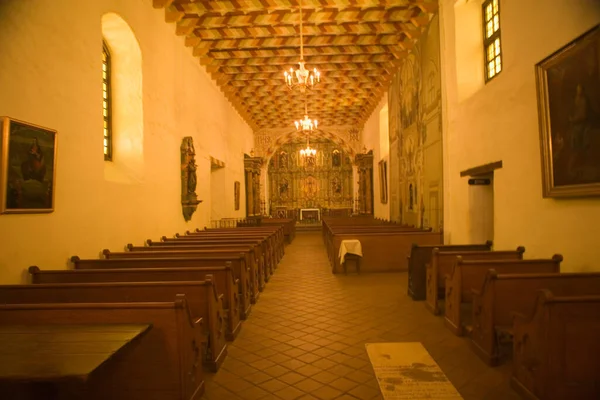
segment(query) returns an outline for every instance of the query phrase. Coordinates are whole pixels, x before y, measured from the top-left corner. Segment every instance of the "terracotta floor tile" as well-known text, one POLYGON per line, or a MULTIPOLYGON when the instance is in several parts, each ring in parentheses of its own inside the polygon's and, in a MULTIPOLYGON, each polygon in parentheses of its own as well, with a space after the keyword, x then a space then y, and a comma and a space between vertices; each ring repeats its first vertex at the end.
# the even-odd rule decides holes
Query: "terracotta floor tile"
POLYGON ((374 342, 421 342, 466 400, 511 400, 519 398, 509 385, 510 364, 490 368, 473 353, 466 338, 455 336, 445 328, 443 318, 434 316, 425 309, 423 302, 414 302, 406 295, 407 277, 406 273, 374 274, 356 274, 351 266, 348 275, 332 275, 320 232, 312 233, 298 232, 292 244, 286 247, 284 256, 270 279, 235 341, 229 344, 229 353, 220 371, 215 374, 206 374, 206 392, 202 400, 314 399, 365 400, 382 399, 364 344, 374 342))

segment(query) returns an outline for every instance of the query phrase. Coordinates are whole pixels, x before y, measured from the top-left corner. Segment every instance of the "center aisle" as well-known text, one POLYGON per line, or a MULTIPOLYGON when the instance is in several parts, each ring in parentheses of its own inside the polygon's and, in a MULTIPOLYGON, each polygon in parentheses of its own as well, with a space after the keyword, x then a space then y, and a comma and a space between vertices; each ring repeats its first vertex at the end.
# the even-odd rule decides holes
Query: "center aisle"
POLYGON ((365 343, 380 342, 421 342, 465 399, 519 399, 510 389, 508 383, 509 365, 490 369, 472 353, 465 338, 457 338, 444 327, 443 318, 432 316, 421 302, 413 302, 406 294, 406 273, 357 275, 349 272, 348 276, 332 275, 320 232, 303 233, 299 232, 270 280, 234 342, 228 344, 228 355, 219 372, 205 375, 206 385, 205 400, 266 399, 358 399, 362 400, 383 399, 365 349, 365 343))

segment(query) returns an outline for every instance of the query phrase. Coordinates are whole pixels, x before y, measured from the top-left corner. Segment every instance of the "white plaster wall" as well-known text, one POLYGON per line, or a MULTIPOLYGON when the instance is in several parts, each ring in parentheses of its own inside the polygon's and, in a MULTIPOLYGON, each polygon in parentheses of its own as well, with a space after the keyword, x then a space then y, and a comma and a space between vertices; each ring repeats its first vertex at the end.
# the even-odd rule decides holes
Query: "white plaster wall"
MULTIPOLYGON (((447 241, 451 243, 466 243, 469 238, 467 178, 460 178, 460 171, 501 159, 505 166, 496 172, 494 178, 494 205, 495 209, 494 236, 496 249, 514 249, 518 244, 526 247, 526 258, 549 257, 556 252, 564 255, 563 271, 600 270, 598 239, 600 233, 600 199, 568 199, 558 200, 542 198, 540 148, 534 65, 573 39, 600 22, 600 4, 594 0, 501 0, 501 27, 504 71, 487 84, 475 88, 471 85, 463 91, 457 82, 457 62, 455 37, 463 37, 467 34, 460 30, 469 24, 455 25, 455 0, 442 0, 440 4, 442 49, 443 117, 445 174, 444 191, 444 225, 447 241)), ((481 35, 481 27, 477 26, 472 35, 481 35)), ((469 62, 483 63, 478 56, 469 62)))
MULTIPOLYGON (((386 135, 388 127, 388 120, 382 121, 380 117, 382 109, 387 108, 387 95, 386 93, 365 124, 362 135, 362 145, 366 146, 367 150, 373 150, 373 187, 374 217, 390 220, 389 181, 389 173, 390 169, 389 156, 389 135, 386 135), (385 204, 381 203, 380 192, 379 163, 384 158, 388 163, 388 202, 385 204), (381 135, 387 136, 384 141, 385 142, 382 146, 381 135), (385 126, 381 125, 385 122, 385 126)), ((355 187, 358 187, 358 181, 355 181, 355 187)))
MULTIPOLYGON (((243 182, 243 152, 249 152, 253 144, 252 132, 226 100, 180 37, 175 36, 175 26, 164 21, 164 11, 153 9, 151 0, 102 0, 92 1, 70 0, 39 0, 33 1, 5 0, 0 3, 0 46, 2 53, 0 64, 0 114, 56 129, 58 136, 55 211, 49 214, 0 215, 0 283, 17 283, 25 278, 24 270, 32 264, 45 268, 66 268, 69 256, 96 257, 104 247, 119 251, 127 242, 140 243, 144 240, 204 226, 209 223, 211 207, 224 216, 243 216, 243 206, 237 213, 233 209, 233 181, 243 182), (108 12, 116 12, 129 24, 136 36, 142 51, 144 134, 144 179, 134 183, 118 183, 105 181, 102 147, 101 78, 101 17, 108 12), (182 136, 193 136, 197 155, 198 173, 197 195, 203 201, 189 223, 184 223, 180 202, 180 145, 182 136), (221 204, 211 204, 210 187, 210 155, 226 162, 226 190, 221 204)), ((243 184, 241 204, 245 204, 243 184)))

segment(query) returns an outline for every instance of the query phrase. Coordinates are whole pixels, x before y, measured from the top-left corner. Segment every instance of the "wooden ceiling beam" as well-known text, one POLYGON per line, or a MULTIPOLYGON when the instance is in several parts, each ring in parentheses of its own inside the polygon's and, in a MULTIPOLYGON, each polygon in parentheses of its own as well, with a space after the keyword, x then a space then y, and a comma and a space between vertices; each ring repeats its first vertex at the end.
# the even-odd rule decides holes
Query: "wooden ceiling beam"
MULTIPOLYGON (((299 47, 299 39, 295 37, 291 38, 287 38, 271 37, 273 38, 260 39, 246 38, 248 39, 204 41, 202 41, 194 47, 194 55, 201 56, 208 54, 212 50, 228 50, 237 51, 246 49, 248 50, 264 48, 292 47, 299 47)), ((405 36, 401 33, 389 35, 355 35, 317 36, 305 38, 304 45, 308 47, 343 46, 396 45, 402 42, 405 36)))
MULTIPOLYGON (((175 5, 186 12, 199 14, 212 13, 226 14, 241 9, 247 12, 274 11, 298 11, 299 3, 297 0, 268 0, 264 1, 248 0, 217 0, 203 1, 175 0, 175 5)), ((323 8, 328 9, 333 8, 341 10, 346 9, 365 9, 381 7, 389 8, 394 7, 414 7, 427 1, 416 1, 406 0, 402 1, 368 0, 304 0, 302 5, 304 9, 318 9, 323 8)))
MULTIPOLYGON (((393 45, 358 45, 336 46, 308 47, 304 47, 304 53, 305 59, 309 59, 314 56, 351 55, 361 55, 392 54, 397 58, 403 58, 406 54, 400 43, 393 45)), ((299 46, 286 47, 263 49, 237 50, 211 50, 206 56, 219 60, 224 59, 240 58, 244 59, 251 58, 262 58, 285 57, 292 58, 291 62, 297 62, 300 58, 299 46)), ((200 56, 205 54, 196 53, 195 46, 194 51, 194 56, 200 56)))
MULTIPOLYGON (((356 76, 360 75, 375 76, 379 75, 383 69, 393 68, 395 66, 393 62, 388 63, 368 64, 366 65, 361 63, 353 64, 355 63, 320 64, 318 68, 323 77, 328 76, 337 76, 341 75, 350 76, 356 76)), ((275 74, 279 74, 283 77, 283 71, 287 69, 277 65, 246 65, 234 67, 222 67, 215 73, 214 78, 221 77, 221 74, 228 75, 249 74, 260 74, 264 73, 275 74)))
MULTIPOLYGON (((247 12, 242 9, 223 15, 216 13, 186 13, 179 4, 173 4, 165 9, 167 13, 180 16, 182 23, 193 23, 199 28, 208 29, 254 27, 260 26, 267 27, 276 27, 282 25, 299 25, 299 16, 298 12, 281 11, 267 12, 263 9, 255 12, 247 12), (186 18, 191 21, 185 22, 186 18)), ((331 9, 320 9, 316 11, 309 9, 303 10, 303 26, 337 23, 335 24, 355 23, 359 21, 363 23, 380 23, 384 20, 386 23, 407 22, 414 16, 415 10, 420 13, 420 8, 414 7, 398 6, 393 8, 378 7, 365 10, 358 8, 341 10, 331 9)))
MULTIPOLYGON (((193 30, 192 36, 201 40, 229 40, 242 39, 250 37, 257 38, 269 38, 274 36, 299 38, 300 31, 298 25, 274 25, 272 26, 232 27, 224 28, 206 28, 196 26, 193 30)), ((349 34, 359 35, 382 34, 395 34, 402 31, 407 26, 412 27, 409 17, 407 20, 402 22, 390 22, 346 23, 342 24, 336 23, 326 23, 318 25, 309 25, 303 26, 303 37, 334 35, 349 34)))
MULTIPOLYGON (((280 86, 284 85, 284 81, 283 74, 249 74, 243 75, 241 74, 236 76, 232 75, 221 75, 220 77, 214 76, 217 74, 212 74, 213 79, 218 80, 220 84, 237 87, 252 86, 260 86, 264 85, 269 86, 280 86)), ((323 80, 322 83, 364 83, 381 82, 381 75, 377 76, 369 75, 348 76, 342 75, 334 76, 330 74, 327 80, 323 80)), ((383 76, 387 74, 386 72, 382 72, 383 76)))
MULTIPOLYGON (((397 60, 392 54, 376 54, 372 55, 366 54, 360 54, 358 55, 318 56, 314 56, 305 59, 305 65, 307 69, 311 69, 315 67, 320 68, 319 64, 340 64, 351 65, 348 69, 363 68, 380 68, 380 63, 392 63, 397 60)), ((199 57, 201 65, 218 67, 231 66, 255 66, 268 65, 273 66, 277 65, 282 66, 282 70, 291 67, 297 67, 297 62, 291 61, 289 57, 257 58, 238 59, 234 58, 218 60, 208 57, 199 57)))

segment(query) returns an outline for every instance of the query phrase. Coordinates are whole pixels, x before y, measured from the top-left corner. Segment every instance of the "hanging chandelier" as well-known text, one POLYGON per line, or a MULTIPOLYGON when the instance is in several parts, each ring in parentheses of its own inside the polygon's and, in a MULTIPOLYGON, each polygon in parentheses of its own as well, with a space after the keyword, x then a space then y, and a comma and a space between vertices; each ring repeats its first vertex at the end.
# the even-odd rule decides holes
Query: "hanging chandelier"
POLYGON ((305 149, 301 149, 300 151, 300 155, 303 157, 308 157, 315 156, 316 154, 316 149, 310 147, 309 140, 309 134, 307 134, 307 146, 305 149))
POLYGON ((298 131, 304 131, 308 133, 309 133, 318 128, 318 121, 316 120, 312 120, 308 118, 307 105, 306 98, 305 101, 305 114, 303 119, 296 121, 295 120, 295 125, 298 131))
POLYGON ((303 56, 303 28, 302 5, 302 1, 300 0, 299 4, 300 12, 300 55, 299 68, 295 72, 293 68, 284 72, 285 83, 289 89, 293 89, 297 86, 302 94, 305 92, 307 88, 313 88, 315 84, 320 83, 320 72, 315 68, 311 71, 305 69, 305 64, 303 56))

